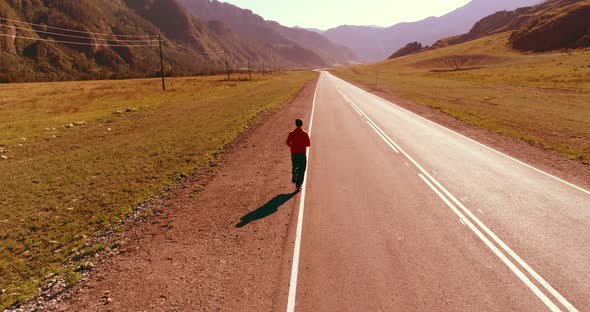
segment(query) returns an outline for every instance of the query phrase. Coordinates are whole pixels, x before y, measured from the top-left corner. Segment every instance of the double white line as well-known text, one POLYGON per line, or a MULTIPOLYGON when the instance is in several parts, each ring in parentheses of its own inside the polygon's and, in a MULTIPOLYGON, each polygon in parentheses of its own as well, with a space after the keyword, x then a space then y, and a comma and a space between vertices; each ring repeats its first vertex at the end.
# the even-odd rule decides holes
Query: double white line
POLYGON ((535 271, 519 256, 451 193, 433 177, 402 148, 394 141, 380 128, 356 105, 343 93, 338 91, 353 108, 358 113, 365 118, 370 126, 386 143, 395 153, 402 154, 417 167, 420 172, 418 175, 443 201, 459 218, 462 222, 480 238, 483 242, 515 275, 552 311, 563 311, 543 292, 536 285, 523 271, 524 270, 561 304, 568 312, 579 312, 576 308, 535 271), (520 269, 514 262, 519 263, 520 269))

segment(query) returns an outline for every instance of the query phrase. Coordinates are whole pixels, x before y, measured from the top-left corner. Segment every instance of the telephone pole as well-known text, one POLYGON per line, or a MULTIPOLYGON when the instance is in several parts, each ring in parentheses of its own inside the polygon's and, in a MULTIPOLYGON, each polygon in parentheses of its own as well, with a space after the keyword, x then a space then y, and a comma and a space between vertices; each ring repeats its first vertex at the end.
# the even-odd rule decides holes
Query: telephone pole
POLYGON ((251 70, 250 60, 248 60, 248 72, 250 81, 252 79, 252 75, 251 70))
POLYGON ((227 75, 228 77, 228 81, 231 81, 231 79, 229 65, 227 57, 226 51, 224 51, 224 58, 226 66, 227 75))
POLYGON ((274 50, 271 49, 271 58, 270 60, 269 71, 272 76, 274 61, 274 50))
POLYGON ((158 37, 159 44, 160 60, 160 72, 161 76, 162 84, 163 91, 166 91, 166 86, 164 74, 163 57, 162 41, 161 34, 159 34, 158 37))
POLYGON ((378 85, 379 75, 379 70, 376 66, 375 73, 376 76, 375 77, 375 84, 378 85))

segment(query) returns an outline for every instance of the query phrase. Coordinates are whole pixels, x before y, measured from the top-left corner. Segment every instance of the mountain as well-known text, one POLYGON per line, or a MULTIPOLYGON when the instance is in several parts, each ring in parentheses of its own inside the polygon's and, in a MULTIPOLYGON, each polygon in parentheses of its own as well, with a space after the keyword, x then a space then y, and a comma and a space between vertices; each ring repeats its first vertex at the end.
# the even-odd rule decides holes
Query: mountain
MULTIPOLYGON (((362 26, 345 25, 326 30, 323 35, 334 42, 350 48, 359 57, 362 62, 369 62, 383 60, 387 55, 391 53, 390 49, 386 47, 387 43, 388 37, 385 33, 385 28, 378 28, 367 26, 362 26)), ((403 25, 399 24, 400 29, 403 25)))
POLYGON ((153 76, 159 73, 159 52, 156 37, 138 37, 162 33, 165 71, 172 75, 189 75, 223 70, 223 60, 218 52, 227 50, 228 60, 235 66, 242 66, 246 60, 259 60, 270 59, 272 51, 251 45, 224 25, 214 22, 203 22, 188 13, 180 3, 175 0, 0 0, 0 78, 0 82, 127 78, 153 76), (138 48, 137 44, 150 46, 138 48), (178 44, 189 48, 179 48, 178 44), (37 39, 33 41, 22 37, 37 39))
POLYGON ((523 51, 541 52, 566 48, 590 47, 590 0, 548 0, 538 5, 522 8, 512 11, 501 11, 481 19, 468 33, 439 40, 432 48, 435 48, 458 44, 495 34, 505 32, 511 32, 509 41, 513 48, 523 51))
MULTIPOLYGON (((261 27, 252 29, 252 35, 246 35, 233 23, 228 24, 213 18, 200 18, 186 9, 182 1, 174 0, 0 0, 0 82, 45 81, 130 78, 157 76, 160 70, 160 60, 157 35, 161 34, 164 56, 164 69, 167 75, 190 75, 225 71, 224 51, 231 68, 246 68, 249 62, 253 68, 267 69, 273 65, 285 68, 316 68, 336 63, 344 64, 354 57, 317 33, 284 27, 272 22, 267 22, 259 17, 261 27), (270 40, 258 40, 266 37, 270 40), (315 45, 314 49, 307 48, 315 45)), ((231 11, 242 15, 243 9, 231 11)), ((245 16, 255 16, 251 12, 245 16)))
POLYGON ((293 27, 296 28, 303 29, 314 32, 321 34, 325 31, 324 30, 316 28, 305 28, 297 26, 293 27))
POLYGON ((430 17, 420 21, 408 23, 401 23, 385 28, 377 28, 365 26, 341 26, 325 31, 323 35, 334 42, 348 47, 360 57, 362 61, 369 62, 386 59, 390 54, 404 46, 409 42, 417 41, 426 45, 430 45, 443 38, 465 33, 480 19, 493 13, 504 10, 510 10, 539 3, 542 0, 472 0, 464 6, 440 17, 430 17))
POLYGON ((356 57, 352 51, 342 46, 335 44, 317 32, 301 28, 290 28, 273 21, 268 21, 248 10, 240 8, 234 5, 214 0, 181 0, 188 10, 200 19, 206 21, 217 20, 229 25, 232 30, 245 38, 276 47, 280 47, 279 56, 285 59, 298 56, 294 52, 306 50, 316 55, 323 61, 324 65, 344 65, 356 61, 356 57))

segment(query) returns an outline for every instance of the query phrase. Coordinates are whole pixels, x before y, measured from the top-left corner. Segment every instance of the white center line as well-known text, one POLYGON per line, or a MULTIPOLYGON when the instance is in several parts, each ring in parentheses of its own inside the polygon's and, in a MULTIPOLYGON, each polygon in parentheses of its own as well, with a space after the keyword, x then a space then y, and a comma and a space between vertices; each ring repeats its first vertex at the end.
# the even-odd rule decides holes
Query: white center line
POLYGON ((369 124, 369 126, 373 128, 373 129, 382 139, 395 153, 399 153, 399 151, 383 136, 371 123, 367 121, 367 124, 369 124))
MULTIPOLYGON (((457 208, 447 198, 442 195, 438 189, 434 188, 430 182, 423 177, 425 176, 437 186, 467 215, 507 253, 518 263, 538 282, 565 307, 569 312, 577 312, 578 310, 543 278, 535 271, 494 233, 444 187, 436 180, 419 164, 407 153, 375 124, 359 107, 355 105, 361 112, 372 126, 380 131, 383 136, 393 145, 425 175, 419 174, 422 179, 444 200, 447 205, 451 204, 451 208, 454 212, 458 212, 457 208)), ((561 311, 551 300, 532 283, 528 277, 509 260, 496 246, 491 243, 487 237, 483 236, 484 243, 517 275, 552 311, 561 311)), ((477 228, 462 214, 459 214, 468 221, 467 225, 473 230, 474 227, 477 231, 476 234, 480 237, 481 231, 477 228)))
POLYGON ((556 312, 561 311, 527 276, 509 259, 468 219, 454 205, 426 178, 421 174, 417 174, 451 209, 459 217, 461 221, 469 227, 484 243, 502 262, 509 267, 509 269, 523 281, 527 287, 532 290, 535 295, 540 298, 545 305, 552 311, 556 312))
POLYGON ((361 112, 354 106, 351 107, 355 110, 355 112, 361 116, 363 116, 361 112))

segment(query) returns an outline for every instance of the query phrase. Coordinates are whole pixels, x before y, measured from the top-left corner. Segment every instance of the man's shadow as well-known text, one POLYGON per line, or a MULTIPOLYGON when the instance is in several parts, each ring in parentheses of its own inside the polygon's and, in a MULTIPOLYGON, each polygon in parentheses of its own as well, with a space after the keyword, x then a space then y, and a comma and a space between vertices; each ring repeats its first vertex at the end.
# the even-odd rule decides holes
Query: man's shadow
POLYGON ((300 191, 298 191, 288 194, 281 194, 275 197, 265 204, 257 209, 243 216, 238 224, 236 224, 236 227, 239 228, 243 227, 254 221, 267 217, 278 211, 278 208, 287 202, 296 195, 300 191))

